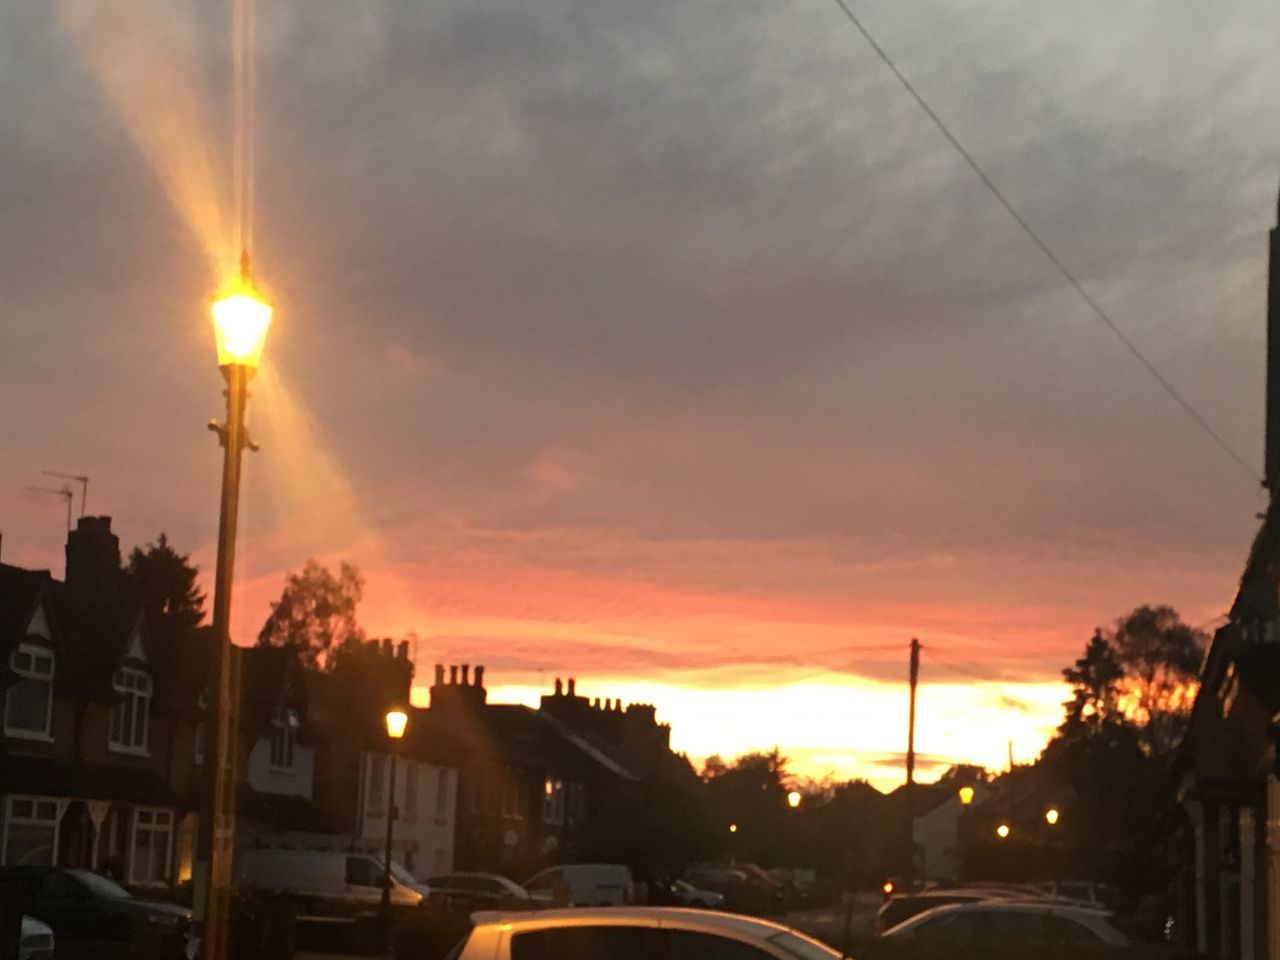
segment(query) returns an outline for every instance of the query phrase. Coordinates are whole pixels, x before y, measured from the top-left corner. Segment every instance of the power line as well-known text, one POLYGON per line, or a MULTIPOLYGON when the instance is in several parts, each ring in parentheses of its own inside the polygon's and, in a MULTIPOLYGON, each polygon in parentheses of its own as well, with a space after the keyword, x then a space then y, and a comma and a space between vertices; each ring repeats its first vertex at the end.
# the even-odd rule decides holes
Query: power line
POLYGON ((1123 332, 1106 311, 1084 287, 1074 274, 1033 229, 972 155, 897 66, 844 0, 835 0, 836 4, 915 101, 1022 230, 1079 295, 1095 315, 1139 362, 1162 388, 1229 458, 1242 468, 1254 481, 1262 482, 1254 468, 1232 448, 1223 436, 1212 426, 1143 353, 1135 343, 1123 332))

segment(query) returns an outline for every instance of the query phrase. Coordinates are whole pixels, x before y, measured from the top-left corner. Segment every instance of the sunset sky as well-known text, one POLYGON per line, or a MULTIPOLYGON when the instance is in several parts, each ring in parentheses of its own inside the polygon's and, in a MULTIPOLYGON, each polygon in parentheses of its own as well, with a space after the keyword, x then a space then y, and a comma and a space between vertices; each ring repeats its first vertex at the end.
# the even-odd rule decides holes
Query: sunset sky
MULTIPOLYGON (((900 780, 905 743, 907 641, 924 642, 919 745, 925 777, 954 762, 1033 758, 1060 717, 1061 673, 1098 626, 1142 603, 1172 603, 1193 625, 1211 624, 1229 605, 1263 498, 1257 482, 1192 423, 1030 244, 830 0, 541 0, 311 0, 259 3, 255 269, 278 308, 249 415, 261 452, 247 459, 235 615, 237 640, 250 643, 288 572, 310 557, 355 562, 369 580, 361 618, 371 635, 414 636, 423 680, 433 662, 487 664, 491 699, 533 701, 559 676, 576 676, 582 693, 656 703, 678 746, 696 758, 779 745, 804 775, 900 780)), ((203 424, 223 411, 206 306, 230 261, 227 5, 209 0, 0 0, 0 403, 0 560, 61 571, 65 516, 41 469, 90 474, 88 512, 109 514, 126 548, 163 532, 211 572, 221 452, 203 424)), ((1239 455, 1261 468, 1266 241, 1280 180, 1280 8, 1271 0, 1049 4, 992 0, 851 1, 852 8, 1094 297, 1239 455)))

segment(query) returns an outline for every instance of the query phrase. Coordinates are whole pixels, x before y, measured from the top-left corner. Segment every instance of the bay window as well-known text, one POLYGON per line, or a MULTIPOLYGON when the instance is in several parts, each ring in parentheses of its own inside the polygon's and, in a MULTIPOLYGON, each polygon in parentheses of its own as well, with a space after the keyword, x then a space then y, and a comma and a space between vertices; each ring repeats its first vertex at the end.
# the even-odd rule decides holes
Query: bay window
POLYGON ((9 668, 20 678, 8 687, 5 693, 4 732, 10 736, 42 739, 50 736, 55 661, 53 653, 49 648, 33 643, 22 642, 11 652, 9 668))
POLYGON ((143 671, 128 667, 116 670, 113 683, 118 699, 112 711, 109 744, 111 749, 118 752, 146 753, 148 747, 149 717, 152 693, 152 678, 143 671))

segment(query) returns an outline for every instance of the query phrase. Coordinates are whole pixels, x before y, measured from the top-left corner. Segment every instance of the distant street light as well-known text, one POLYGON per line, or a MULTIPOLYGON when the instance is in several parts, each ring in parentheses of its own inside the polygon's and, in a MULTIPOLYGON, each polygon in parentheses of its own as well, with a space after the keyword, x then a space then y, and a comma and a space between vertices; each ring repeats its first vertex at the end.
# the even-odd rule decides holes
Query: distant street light
POLYGON ((240 274, 211 308, 220 370, 226 383, 226 423, 211 422, 208 427, 217 433, 224 452, 213 608, 214 648, 210 674, 217 687, 209 756, 213 759, 205 773, 203 816, 200 820, 197 853, 208 872, 202 876, 205 890, 196 892, 205 960, 224 960, 228 951, 228 929, 235 820, 234 803, 236 776, 232 768, 233 746, 232 714, 236 695, 231 658, 230 618, 242 453, 246 447, 254 449, 244 425, 249 383, 259 366, 273 309, 253 286, 247 253, 242 255, 240 274))
POLYGON ((1050 807, 1045 812, 1044 817, 1047 824, 1051 826, 1055 826, 1059 822, 1060 814, 1059 810, 1054 807, 1050 807))
POLYGON ((969 785, 964 785, 958 789, 958 797, 962 806, 969 806, 972 802, 974 798, 974 788, 969 785))
POLYGON ((390 897, 392 881, 391 866, 394 822, 399 813, 395 804, 396 776, 396 761, 399 742, 403 738, 408 722, 408 715, 403 709, 393 708, 386 713, 385 718, 386 732, 391 744, 389 781, 387 797, 386 839, 380 910, 380 920, 383 947, 388 946, 391 923, 391 904, 390 897))
POLYGON ((802 796, 800 792, 792 789, 787 796, 787 804, 793 809, 798 808, 802 801, 802 796))
POLYGON ((735 834, 738 832, 738 825, 735 823, 730 823, 728 829, 730 834, 735 834))
POLYGON ((1010 826, 1006 823, 1000 823, 997 827, 995 832, 1001 840, 1007 839, 1010 834, 1010 826))

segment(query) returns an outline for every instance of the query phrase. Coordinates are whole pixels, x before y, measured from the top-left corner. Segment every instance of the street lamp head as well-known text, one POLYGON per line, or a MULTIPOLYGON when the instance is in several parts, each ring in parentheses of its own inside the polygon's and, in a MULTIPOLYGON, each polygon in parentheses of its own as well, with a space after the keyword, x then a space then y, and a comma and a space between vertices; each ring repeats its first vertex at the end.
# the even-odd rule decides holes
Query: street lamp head
POLYGON ((791 790, 787 796, 787 804, 793 809, 798 808, 802 801, 802 794, 796 790, 791 790))
POLYGON ((731 834, 735 834, 738 830, 738 825, 735 823, 731 823, 728 829, 731 834))
POLYGON ((260 365, 262 353, 273 310, 256 289, 248 272, 246 262, 242 267, 242 271, 224 290, 222 295, 211 306, 219 363, 219 367, 242 366, 254 371, 260 365))
POLYGON ((969 785, 964 785, 959 788, 958 793, 959 800, 962 806, 969 806, 972 802, 974 798, 974 788, 969 785))
POLYGON ((1055 807, 1050 807, 1045 812, 1044 817, 1047 824, 1053 826, 1059 822, 1060 814, 1059 810, 1055 807))
POLYGON ((385 716, 385 723, 388 736, 395 741, 403 737, 407 726, 408 716, 404 710, 397 708, 388 711, 385 716))
POLYGON ((1010 826, 1006 823, 1000 823, 996 829, 997 836, 1002 840, 1007 839, 1010 834, 1010 826))

